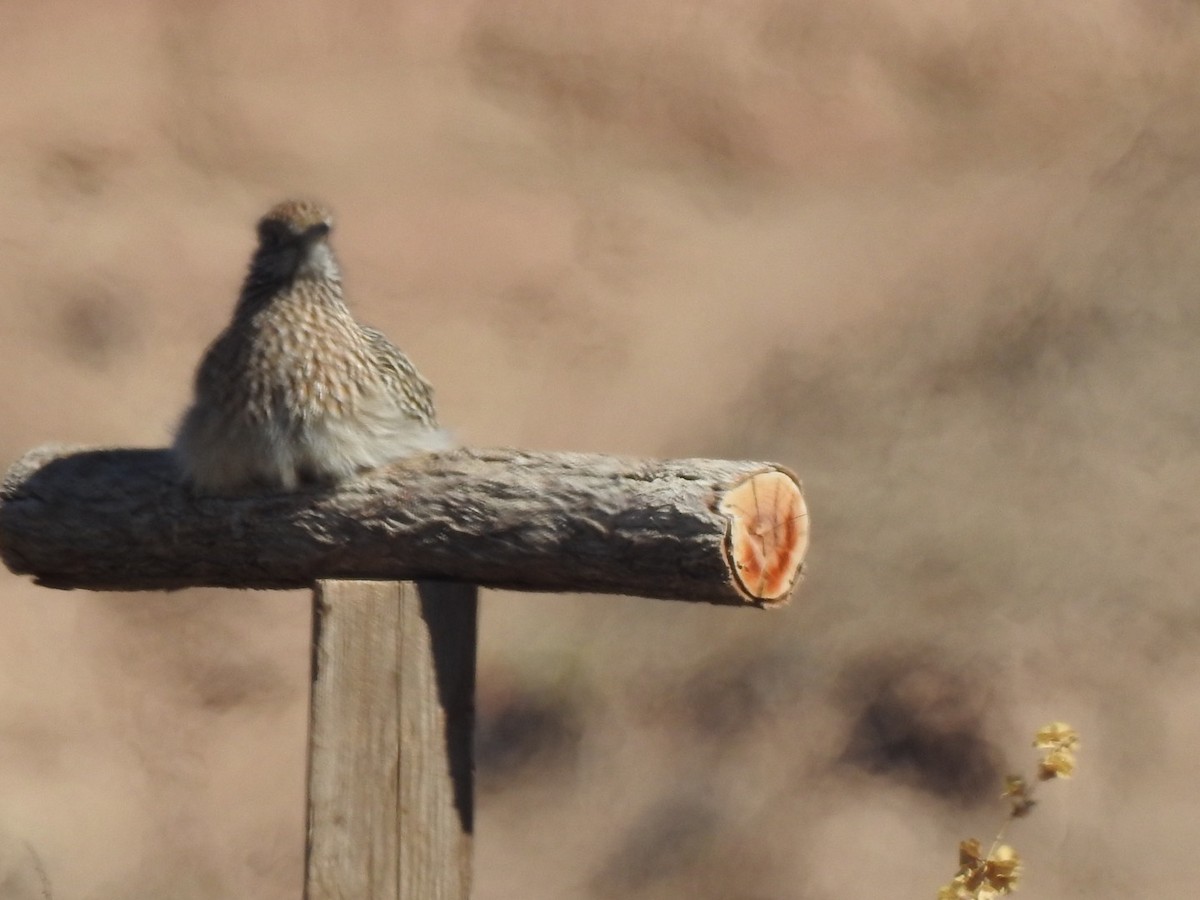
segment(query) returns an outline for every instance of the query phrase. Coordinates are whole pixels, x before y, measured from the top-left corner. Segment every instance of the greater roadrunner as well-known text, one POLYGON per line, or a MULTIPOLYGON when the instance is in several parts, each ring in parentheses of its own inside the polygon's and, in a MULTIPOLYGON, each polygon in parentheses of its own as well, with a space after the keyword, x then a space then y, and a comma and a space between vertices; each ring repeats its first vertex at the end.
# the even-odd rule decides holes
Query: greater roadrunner
POLYGON ((430 384, 421 377, 407 357, 380 332, 357 324, 344 302, 340 270, 328 242, 333 220, 327 210, 315 203, 292 200, 275 205, 258 223, 259 242, 231 322, 210 346, 196 372, 193 403, 184 416, 174 441, 174 452, 187 481, 201 494, 226 494, 258 489, 294 490, 302 484, 333 484, 397 458, 449 447, 452 441, 437 427, 430 384))

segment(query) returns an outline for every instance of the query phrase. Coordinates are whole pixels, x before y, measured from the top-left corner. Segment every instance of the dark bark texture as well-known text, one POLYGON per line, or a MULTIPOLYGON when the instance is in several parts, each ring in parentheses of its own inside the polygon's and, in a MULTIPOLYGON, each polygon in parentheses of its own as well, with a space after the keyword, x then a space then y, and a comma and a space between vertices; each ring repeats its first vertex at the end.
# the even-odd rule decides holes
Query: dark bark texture
MULTIPOLYGON (((741 583, 729 560, 731 516, 719 510, 722 497, 736 486, 765 473, 783 472, 795 484, 795 501, 803 508, 795 475, 772 463, 700 459, 648 460, 573 453, 538 453, 504 449, 466 449, 398 462, 336 489, 217 498, 192 496, 180 482, 168 451, 153 449, 70 449, 47 447, 30 452, 10 469, 0 490, 0 555, 11 570, 51 587, 108 590, 156 590, 200 586, 273 589, 311 586, 320 579, 443 580, 518 590, 612 593, 727 604, 776 605, 788 597, 760 597, 741 583)), ((800 536, 791 541, 797 561, 807 547, 807 520, 800 536)))

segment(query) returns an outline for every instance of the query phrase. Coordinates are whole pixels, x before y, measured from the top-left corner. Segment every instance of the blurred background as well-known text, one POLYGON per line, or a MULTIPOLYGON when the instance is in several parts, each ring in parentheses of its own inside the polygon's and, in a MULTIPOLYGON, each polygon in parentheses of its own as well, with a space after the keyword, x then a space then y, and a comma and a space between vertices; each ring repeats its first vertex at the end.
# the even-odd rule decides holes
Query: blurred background
MULTIPOLYGON (((1003 773, 1031 770, 1035 728, 1063 718, 1084 736, 1079 776, 1042 792, 1043 803, 1008 835, 1026 861, 1025 897, 1189 896, 1199 875, 1200 513, 1200 244, 1200 7, 1183 0, 1008 0, 757 0, 568 2, 549 0, 5 2, 0 2, 0 260, 0 454, 5 464, 40 442, 163 446, 188 396, 193 365, 229 315, 265 208, 291 194, 329 202, 352 305, 405 349, 437 387, 441 416, 467 444, 779 460, 803 477, 815 524, 808 578, 787 610, 767 613, 618 598, 484 594, 479 670, 477 898, 699 898, 705 900, 931 896, 955 871, 958 839, 995 833, 1003 773)), ((168 596, 55 593, 0 574, 0 898, 115 900, 296 898, 301 887, 309 613, 306 594, 193 591, 168 596)))

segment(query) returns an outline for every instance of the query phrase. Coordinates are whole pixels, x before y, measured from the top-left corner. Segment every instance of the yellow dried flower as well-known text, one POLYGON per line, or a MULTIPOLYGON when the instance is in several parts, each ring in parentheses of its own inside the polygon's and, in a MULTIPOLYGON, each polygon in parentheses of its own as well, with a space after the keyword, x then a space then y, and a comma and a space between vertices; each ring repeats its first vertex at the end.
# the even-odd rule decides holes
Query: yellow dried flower
POLYGON ((977 839, 973 838, 960 842, 959 852, 959 863, 961 869, 974 868, 979 866, 984 861, 984 857, 981 842, 977 839))
POLYGON ((1002 798, 1019 797, 1025 796, 1027 788, 1027 784, 1024 778, 1018 775, 1010 775, 1005 776, 1005 789, 1001 796, 1002 798))
POLYGON ((1057 749, 1049 752, 1039 763, 1038 776, 1043 781, 1055 778, 1070 778, 1073 773, 1076 764, 1074 754, 1068 750, 1062 749, 1057 749))
POLYGON ((997 846, 986 858, 980 841, 971 838, 960 843, 959 854, 959 871, 950 884, 939 889, 938 900, 986 900, 1010 893, 1015 888, 1021 864, 1015 851, 1008 845, 997 846))
POLYGON ((975 889, 968 886, 968 877, 961 871, 950 883, 940 888, 936 900, 975 900, 977 894, 975 889))
MULTIPOLYGON (((990 850, 986 854, 978 839, 963 840, 959 846, 959 869, 952 881, 938 890, 937 900, 995 900, 1016 891, 1022 868, 1020 857, 1010 845, 998 843, 1006 829, 1002 826, 990 850)), ((1053 722, 1040 729, 1035 735, 1034 746, 1044 752, 1037 771, 1039 781, 1072 776, 1076 763, 1075 754, 1081 745, 1077 732, 1065 722, 1053 722)), ((1028 814, 1035 804, 1033 795, 1037 786, 1016 775, 1007 775, 1001 797, 1010 801, 1010 818, 1018 818, 1028 814)))
POLYGON ((1074 750, 1079 748, 1079 738, 1078 733, 1065 722, 1053 722, 1040 729, 1035 736, 1034 746, 1041 750, 1074 750))
POLYGON ((1029 785, 1024 778, 1014 775, 1007 775, 1005 781, 1005 789, 1001 797, 1010 800, 1010 815, 1014 818, 1019 818, 1028 814, 1035 805, 1036 801, 1030 795, 1029 785))
POLYGON ((1062 722, 1055 722, 1041 728, 1035 736, 1034 747, 1046 752, 1038 767, 1038 778, 1043 781, 1055 778, 1070 778, 1076 765, 1075 753, 1080 747, 1079 735, 1070 726, 1062 722))
POLYGON ((1020 859, 1015 850, 1009 845, 1001 845, 992 852, 984 865, 986 885, 1000 894, 1008 893, 1015 889, 1021 869, 1020 859))

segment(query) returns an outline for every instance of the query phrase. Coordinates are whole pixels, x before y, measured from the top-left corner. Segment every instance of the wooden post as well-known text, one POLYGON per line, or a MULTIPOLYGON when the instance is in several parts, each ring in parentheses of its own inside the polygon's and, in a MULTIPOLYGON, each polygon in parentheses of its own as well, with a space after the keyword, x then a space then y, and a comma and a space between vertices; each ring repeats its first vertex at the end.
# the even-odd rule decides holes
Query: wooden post
POLYGON ((314 651, 310 736, 306 900, 468 900, 471 880, 472 797, 471 735, 476 637, 476 600, 474 587, 451 584, 369 581, 320 581, 314 592, 314 651))

